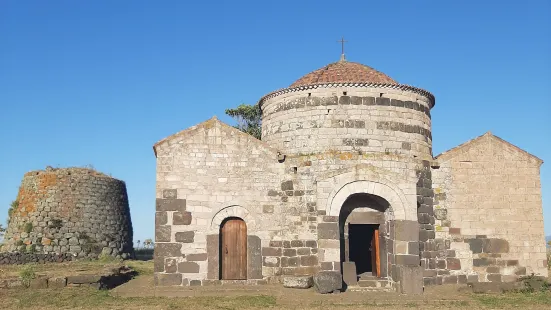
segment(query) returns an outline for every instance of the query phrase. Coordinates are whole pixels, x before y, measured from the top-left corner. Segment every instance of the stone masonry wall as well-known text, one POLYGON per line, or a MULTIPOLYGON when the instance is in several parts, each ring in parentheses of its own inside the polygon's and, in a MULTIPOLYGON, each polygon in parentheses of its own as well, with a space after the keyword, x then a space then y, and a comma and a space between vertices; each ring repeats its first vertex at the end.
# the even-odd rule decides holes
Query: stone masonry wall
POLYGON ((427 97, 417 94, 393 89, 372 87, 320 87, 315 89, 291 92, 266 99, 261 106, 263 114, 262 137, 264 141, 288 154, 309 154, 327 150, 375 152, 412 155, 424 158, 431 155, 432 140, 430 112, 431 102, 427 97))
POLYGON ((389 196, 392 192, 365 188, 357 189, 363 192, 378 195, 392 203, 393 216, 410 221, 399 221, 395 243, 394 228, 384 229, 393 232, 388 248, 391 269, 406 264, 419 265, 418 225, 416 211, 415 170, 419 163, 402 155, 380 153, 362 154, 355 152, 325 152, 309 155, 288 155, 280 157, 262 141, 257 140, 215 119, 211 119, 159 142, 155 147, 157 158, 157 195, 155 269, 157 285, 210 285, 219 283, 219 226, 226 217, 235 216, 243 219, 247 225, 248 241, 248 280, 267 281, 285 275, 315 274, 319 270, 340 271, 339 234, 338 213, 329 215, 326 203, 331 193, 355 180, 370 180, 383 183, 396 184, 396 188, 403 196, 389 196), (394 261, 395 253, 402 255, 394 261))
POLYGON ((214 118, 192 127, 156 144, 154 148, 157 156, 157 189, 155 247, 155 275, 157 285, 207 285, 211 282, 219 280, 218 246, 220 225, 225 218, 233 216, 243 219, 247 227, 248 243, 248 279, 263 280, 263 273, 270 276, 272 267, 280 264, 281 258, 270 258, 281 252, 287 244, 271 243, 273 235, 280 231, 289 219, 283 216, 281 209, 281 198, 275 191, 294 193, 293 187, 286 186, 284 164, 278 162, 277 152, 251 136, 237 130, 214 118))
POLYGON ((80 257, 97 257, 100 253, 125 258, 132 256, 133 252, 132 238, 133 234, 125 183, 93 170, 81 168, 70 168, 56 169, 48 167, 45 171, 33 171, 25 174, 16 199, 16 207, 10 211, 9 222, 2 251, 9 252, 20 252, 41 254, 54 253, 61 254, 68 253, 80 257))
POLYGON ((520 276, 533 273, 544 276, 548 276, 542 209, 539 169, 541 161, 512 145, 488 133, 437 157, 440 166, 433 171, 435 197, 436 239, 445 243, 447 251, 439 254, 436 260, 438 272, 449 270, 448 282, 468 276, 469 281, 513 281, 520 276), (453 255, 443 256, 451 251, 453 255))

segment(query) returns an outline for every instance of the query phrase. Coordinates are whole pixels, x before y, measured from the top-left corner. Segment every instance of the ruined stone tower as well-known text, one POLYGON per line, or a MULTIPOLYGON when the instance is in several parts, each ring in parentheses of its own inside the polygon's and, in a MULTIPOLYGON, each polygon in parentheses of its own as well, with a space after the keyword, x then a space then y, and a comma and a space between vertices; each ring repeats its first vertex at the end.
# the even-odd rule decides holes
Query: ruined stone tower
POLYGON ((157 161, 155 275, 157 285, 208 285, 240 280, 256 283, 280 280, 283 276, 323 274, 341 276, 348 287, 367 287, 384 290, 394 289, 406 293, 419 293, 424 285, 478 281, 508 281, 532 271, 546 276, 539 170, 540 160, 496 137, 486 135, 437 158, 432 155, 431 110, 435 104, 434 96, 427 91, 400 83, 373 68, 346 60, 343 55, 340 61, 325 66, 302 77, 288 87, 268 94, 259 100, 262 116, 262 142, 214 118, 163 139, 153 146, 157 161), (514 216, 529 212, 536 229, 514 233, 498 228, 513 225, 504 219, 496 220, 488 210, 478 213, 466 210, 478 206, 507 208, 509 214, 514 216), (510 193, 502 191, 479 193, 480 187, 493 190, 520 184, 510 180, 513 173, 523 174, 524 189, 510 193), (524 202, 519 209, 501 203, 511 196, 524 202), (506 171, 495 168, 511 164, 523 171, 506 171), (476 183, 486 173, 496 176, 483 184, 476 183), (456 161, 470 161, 473 165, 458 165, 456 161), (476 189, 469 185, 469 179, 479 185, 476 189), (480 197, 484 201, 473 201, 472 196, 480 197))
POLYGON ((130 257, 133 253, 132 236, 132 226, 125 183, 94 170, 82 168, 48 168, 42 171, 34 171, 26 173, 21 184, 15 204, 9 213, 9 222, 2 252, 45 253, 70 253, 78 257, 96 257, 100 254, 116 256, 124 258, 130 257))

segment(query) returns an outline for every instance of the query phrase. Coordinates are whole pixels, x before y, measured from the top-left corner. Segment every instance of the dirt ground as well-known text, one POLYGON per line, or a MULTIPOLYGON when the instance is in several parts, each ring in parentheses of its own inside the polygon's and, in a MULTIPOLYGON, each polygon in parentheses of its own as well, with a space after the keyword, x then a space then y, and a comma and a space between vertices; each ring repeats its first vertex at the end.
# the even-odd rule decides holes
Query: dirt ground
MULTIPOLYGON (((428 287, 422 296, 407 296, 389 292, 345 292, 337 294, 317 294, 314 289, 301 290, 284 288, 280 285, 263 285, 255 286, 241 285, 202 287, 173 287, 157 288, 153 285, 152 266, 151 262, 124 262, 139 270, 140 276, 110 291, 100 291, 89 288, 67 288, 58 290, 50 289, 34 290, 21 288, 4 290, 0 290, 0 309, 155 309, 264 309, 436 309, 551 309, 551 293, 513 293, 488 295, 471 293, 463 286, 449 285, 428 287)), ((94 262, 86 264, 74 263, 61 267, 70 272, 78 272, 87 268, 105 268, 105 264, 94 262)), ((61 272, 59 263, 51 266, 41 266, 43 272, 61 272)), ((9 272, 14 275, 21 266, 12 266, 9 272)))

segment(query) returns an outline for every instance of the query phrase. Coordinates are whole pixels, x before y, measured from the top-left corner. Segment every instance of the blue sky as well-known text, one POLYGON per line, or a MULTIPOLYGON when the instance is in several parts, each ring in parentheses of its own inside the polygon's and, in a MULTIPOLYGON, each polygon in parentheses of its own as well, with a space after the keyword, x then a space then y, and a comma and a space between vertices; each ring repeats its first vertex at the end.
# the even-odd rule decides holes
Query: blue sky
POLYGON ((541 170, 546 235, 551 231, 551 1, 201 1, 26 1, 2 0, 0 7, 0 222, 5 223, 9 203, 15 199, 22 176, 27 171, 53 166, 90 166, 127 182, 135 239, 154 238, 155 162, 152 146, 156 141, 216 115, 227 123, 232 121, 223 111, 242 103, 254 103, 267 92, 287 86, 303 75, 340 58, 340 37, 345 36, 347 60, 366 64, 384 72, 399 82, 427 89, 436 96, 436 105, 432 112, 434 155, 489 131, 545 160, 541 170))

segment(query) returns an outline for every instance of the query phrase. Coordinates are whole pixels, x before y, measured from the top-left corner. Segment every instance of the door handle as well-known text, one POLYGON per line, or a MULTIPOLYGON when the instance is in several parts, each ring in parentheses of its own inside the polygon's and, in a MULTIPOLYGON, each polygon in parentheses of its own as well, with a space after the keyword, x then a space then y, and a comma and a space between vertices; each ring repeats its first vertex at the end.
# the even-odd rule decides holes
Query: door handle
POLYGON ((225 254, 228 254, 227 244, 225 247, 225 254))

